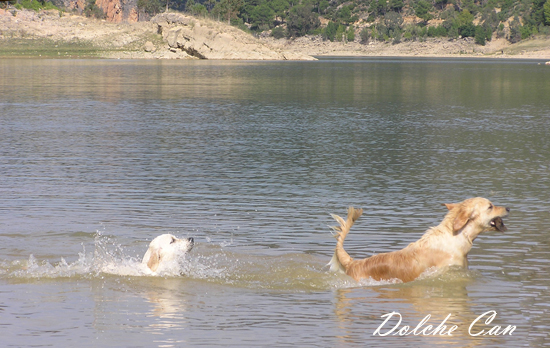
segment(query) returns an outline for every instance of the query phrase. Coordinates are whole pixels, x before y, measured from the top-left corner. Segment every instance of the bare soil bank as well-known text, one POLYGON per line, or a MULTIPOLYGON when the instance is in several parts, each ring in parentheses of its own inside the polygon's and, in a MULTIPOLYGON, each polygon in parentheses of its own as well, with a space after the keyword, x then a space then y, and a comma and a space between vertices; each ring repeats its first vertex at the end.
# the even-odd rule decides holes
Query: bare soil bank
POLYGON ((550 38, 539 38, 527 40, 512 45, 505 39, 495 39, 482 46, 475 44, 473 38, 456 39, 438 38, 429 38, 424 41, 410 41, 394 44, 375 41, 365 44, 358 42, 351 42, 347 43, 324 41, 319 37, 304 37, 294 40, 276 40, 272 38, 266 39, 273 47, 281 46, 290 51, 296 50, 314 56, 356 56, 429 57, 479 57, 504 58, 550 59, 550 38))
MULTIPOLYGON (((0 57, 80 57, 127 58, 195 59, 185 51, 169 45, 166 39, 158 32, 159 26, 153 22, 121 23, 112 23, 50 10, 39 12, 12 9, 4 10, 0 9, 0 57)), ((363 44, 359 42, 336 42, 324 41, 319 37, 304 37, 292 40, 282 39, 277 40, 271 37, 255 39, 249 34, 237 30, 222 23, 209 21, 204 19, 195 19, 198 26, 225 35, 231 34, 234 44, 245 42, 248 48, 252 49, 250 42, 262 49, 254 51, 272 51, 277 55, 267 54, 264 59, 305 59, 309 56, 401 56, 424 57, 483 57, 526 58, 550 60, 550 38, 541 37, 512 44, 503 39, 495 39, 482 46, 476 45, 471 38, 450 40, 446 39, 429 39, 425 41, 404 42, 397 44, 374 42, 363 44)), ((229 59, 256 59, 246 52, 235 56, 234 52, 229 59)), ((238 47, 233 51, 240 52, 238 47)))

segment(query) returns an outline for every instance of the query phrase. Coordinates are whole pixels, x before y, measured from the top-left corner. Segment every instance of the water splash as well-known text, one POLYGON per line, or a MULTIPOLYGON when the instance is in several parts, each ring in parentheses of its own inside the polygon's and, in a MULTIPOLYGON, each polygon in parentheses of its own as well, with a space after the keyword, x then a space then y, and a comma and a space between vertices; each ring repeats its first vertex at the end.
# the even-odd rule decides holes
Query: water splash
POLYGON ((4 262, 0 274, 13 278, 27 279, 40 278, 45 278, 98 277, 105 274, 123 276, 151 276, 155 275, 167 277, 172 276, 180 276, 184 260, 179 260, 167 265, 159 272, 155 274, 145 265, 141 263, 141 259, 137 259, 128 255, 123 246, 115 241, 112 237, 104 236, 102 232, 97 231, 94 238, 94 252, 87 252, 86 247, 82 243, 82 251, 78 253, 78 258, 73 262, 67 262, 65 258, 61 257, 59 262, 52 262, 45 260, 38 260, 32 253, 27 260, 17 260, 10 263, 4 262))
POLYGON ((253 289, 296 291, 322 291, 336 289, 394 284, 399 281, 375 281, 370 279, 357 282, 345 275, 327 272, 325 267, 326 261, 325 257, 302 253, 273 254, 273 250, 267 249, 246 250, 234 246, 232 241, 198 243, 192 251, 184 258, 175 260, 154 274, 139 258, 131 256, 129 251, 114 238, 99 231, 94 236, 93 251, 88 253, 83 243, 82 250, 75 261, 69 262, 62 256, 58 262, 39 260, 32 255, 26 260, 20 260, 9 263, 5 261, 0 265, 0 276, 18 280, 33 279, 82 278, 101 278, 107 275, 130 277, 180 277, 191 280, 212 282, 218 284, 253 289))

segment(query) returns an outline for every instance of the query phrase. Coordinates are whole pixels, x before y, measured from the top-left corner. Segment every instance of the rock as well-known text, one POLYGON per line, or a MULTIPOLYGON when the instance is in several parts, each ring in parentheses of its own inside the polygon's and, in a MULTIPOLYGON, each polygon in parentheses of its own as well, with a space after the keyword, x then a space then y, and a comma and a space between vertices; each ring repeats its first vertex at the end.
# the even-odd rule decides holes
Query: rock
POLYGON ((151 41, 147 41, 144 46, 144 51, 147 52, 155 52, 156 50, 155 46, 154 45, 151 41))
POLYGON ((158 26, 158 32, 172 49, 179 49, 194 57, 201 59, 257 60, 314 60, 315 58, 301 54, 294 54, 277 50, 261 42, 251 35, 226 24, 205 19, 198 20, 197 18, 175 13, 163 13, 152 18, 151 22, 158 26))
POLYGON ((96 0, 95 3, 105 14, 107 21, 112 22, 118 23, 123 22, 138 22, 137 0, 96 0))

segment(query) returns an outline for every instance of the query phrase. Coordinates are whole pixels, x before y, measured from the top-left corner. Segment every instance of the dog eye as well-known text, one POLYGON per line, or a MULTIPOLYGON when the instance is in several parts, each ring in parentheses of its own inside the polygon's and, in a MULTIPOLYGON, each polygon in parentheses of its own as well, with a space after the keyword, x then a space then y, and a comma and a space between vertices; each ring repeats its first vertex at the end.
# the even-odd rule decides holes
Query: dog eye
POLYGON ((176 242, 176 239, 174 238, 172 238, 170 244, 172 244, 176 242))
POLYGON ((493 205, 491 204, 490 203, 488 210, 489 210, 493 209, 493 205))

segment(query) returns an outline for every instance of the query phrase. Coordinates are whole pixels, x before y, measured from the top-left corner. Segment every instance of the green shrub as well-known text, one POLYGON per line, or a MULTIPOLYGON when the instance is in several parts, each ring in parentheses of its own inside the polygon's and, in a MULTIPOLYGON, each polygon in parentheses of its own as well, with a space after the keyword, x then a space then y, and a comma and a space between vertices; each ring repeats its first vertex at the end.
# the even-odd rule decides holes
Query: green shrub
POLYGON ((335 22, 331 21, 330 20, 324 30, 323 37, 328 40, 333 41, 335 40, 337 29, 338 31, 338 26, 335 22))
MULTIPOLYGON (((87 17, 93 17, 99 19, 104 19, 105 17, 105 13, 96 5, 96 1, 94 0, 88 0, 86 6, 84 9, 83 14, 87 17)), ((138 0, 138 8, 140 8, 140 2, 143 2, 144 0, 138 0)), ((160 2, 157 0, 152 0, 157 2, 158 6, 160 6, 160 2)), ((149 0, 145 0, 148 4, 149 0)))
POLYGON ((58 8, 49 1, 39 2, 41 1, 35 0, 22 0, 15 4, 15 8, 19 9, 19 10, 23 9, 27 9, 37 11, 43 10, 58 9, 58 8))
POLYGON ((350 25, 348 29, 346 34, 348 43, 349 42, 353 42, 355 39, 355 30, 353 25, 350 25))
POLYGON ((486 43, 486 35, 485 31, 482 26, 477 26, 475 30, 475 43, 484 46, 486 43))
POLYGON ((474 37, 476 32, 476 26, 471 22, 463 24, 462 25, 458 27, 458 29, 459 35, 461 35, 463 37, 474 37))
POLYGON ((397 44, 401 43, 401 32, 397 31, 394 35, 394 38, 392 44, 397 44))
POLYGON ((339 42, 343 41, 345 34, 345 27, 343 25, 339 25, 335 35, 335 40, 339 42))
POLYGON ((250 18, 249 20, 253 28, 257 28, 261 30, 265 28, 267 29, 272 28, 275 17, 275 13, 267 3, 264 3, 254 8, 251 12, 250 18))
MULTIPOLYGON (((138 10, 142 11, 151 16, 154 16, 162 11, 163 7, 159 0, 138 0, 137 4, 138 10)), ((102 10, 95 4, 95 0, 89 0, 87 6, 85 10, 86 16, 91 17, 102 18, 99 16, 105 17, 102 10)))
POLYGON ((520 27, 521 39, 525 39, 530 37, 533 33, 533 29, 529 26, 527 25, 525 25, 520 27))
POLYGON ((425 0, 419 0, 414 7, 414 9, 416 16, 422 19, 426 22, 433 18, 433 17, 430 12, 432 10, 432 6, 431 3, 430 3, 425 0))
POLYGON ((277 39, 280 39, 286 36, 286 35, 285 31, 283 27, 277 27, 272 30, 271 35, 272 36, 277 39))
POLYGON ((287 19, 287 25, 288 35, 291 37, 298 37, 303 36, 317 29, 320 25, 320 21, 317 13, 312 12, 312 6, 299 5, 293 7, 290 12, 287 19))
POLYGON ((440 25, 441 26, 433 27, 429 27, 427 33, 428 37, 442 37, 447 36, 447 30, 444 26, 440 25))
POLYGON ((371 35, 370 37, 370 32, 368 28, 366 27, 362 29, 360 33, 361 42, 366 44, 367 43, 369 42, 371 35))

